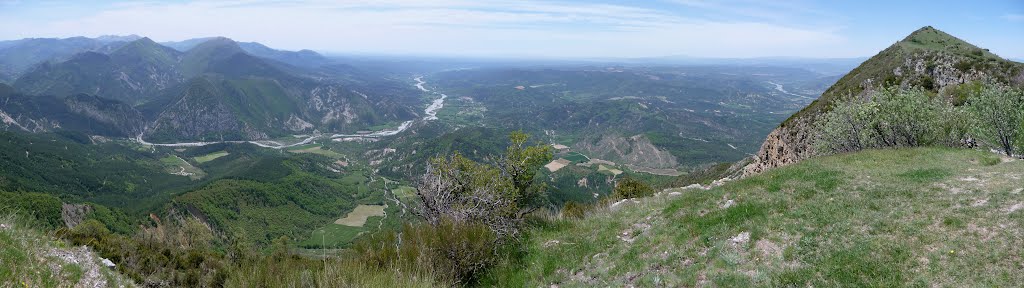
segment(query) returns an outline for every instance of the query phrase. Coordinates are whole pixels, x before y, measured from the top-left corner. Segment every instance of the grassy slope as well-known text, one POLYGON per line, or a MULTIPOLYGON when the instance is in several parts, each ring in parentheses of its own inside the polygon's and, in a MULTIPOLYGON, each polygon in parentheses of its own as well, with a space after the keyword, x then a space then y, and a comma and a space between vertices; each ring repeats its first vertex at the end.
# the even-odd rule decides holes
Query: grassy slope
POLYGON ((1000 162, 996 156, 981 151, 921 148, 908 150, 868 151, 855 154, 817 158, 724 185, 711 191, 692 190, 673 198, 651 198, 613 212, 603 208, 581 220, 553 220, 531 231, 524 258, 495 270, 488 281, 499 286, 534 287, 556 284, 566 287, 613 286, 690 286, 695 284, 723 286, 845 286, 1012 286, 1023 282, 1021 258, 1024 253, 1024 161, 1000 162))
POLYGON ((135 286, 119 274, 110 269, 100 266, 100 259, 90 252, 85 252, 79 247, 70 247, 66 242, 47 236, 32 228, 17 217, 8 215, 0 215, 0 287, 130 287, 135 286), (75 261, 90 261, 93 263, 84 263, 75 261))

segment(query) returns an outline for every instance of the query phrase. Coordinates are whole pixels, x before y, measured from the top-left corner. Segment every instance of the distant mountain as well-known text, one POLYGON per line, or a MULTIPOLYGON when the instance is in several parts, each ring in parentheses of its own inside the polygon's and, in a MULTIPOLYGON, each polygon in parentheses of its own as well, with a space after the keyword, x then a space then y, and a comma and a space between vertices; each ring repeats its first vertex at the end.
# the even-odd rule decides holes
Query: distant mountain
POLYGON ((667 56, 663 57, 642 58, 625 60, 628 63, 670 64, 681 65, 709 65, 764 66, 795 68, 799 68, 814 72, 819 73, 825 76, 842 75, 850 71, 867 58, 811 58, 789 57, 769 57, 747 58, 708 58, 681 56, 667 56))
POLYGON ((0 128, 10 131, 43 132, 58 130, 71 130, 84 132, 93 135, 126 137, 136 135, 141 132, 145 124, 142 115, 132 107, 117 101, 84 94, 77 94, 62 98, 52 97, 38 97, 14 92, 13 88, 0 83, 0 128))
MULTIPOLYGON (((273 49, 257 42, 238 42, 237 44, 242 50, 251 55, 301 67, 317 67, 332 63, 333 61, 316 52, 311 50, 289 51, 273 49)), ((182 52, 187 52, 199 45, 222 37, 206 37, 204 38, 197 38, 174 42, 163 42, 162 44, 182 52)))
MULTIPOLYGON (((251 55, 232 39, 219 37, 206 39, 184 53, 143 38, 130 42, 107 54, 92 51, 80 53, 63 62, 41 64, 15 81, 14 87, 23 94, 64 99, 72 95, 85 94, 126 103, 128 107, 135 107, 146 122, 145 135, 155 141, 202 140, 257 140, 315 131, 352 132, 372 126, 403 121, 418 116, 410 106, 420 103, 406 101, 404 97, 420 95, 410 85, 395 85, 394 80, 387 80, 353 71, 359 77, 335 77, 330 70, 315 70, 282 64, 274 60, 251 55), (314 79, 307 75, 322 75, 314 79)), ((125 118, 137 119, 136 115, 126 111, 125 118)), ((34 102, 56 101, 40 99, 34 102)), ((43 109, 34 115, 47 112, 43 109)))
POLYGON ((96 38, 77 37, 58 39, 60 38, 31 38, 16 40, 0 41, 0 81, 9 83, 34 66, 47 61, 60 62, 68 59, 72 56, 81 52, 92 51, 102 53, 108 53, 131 41, 137 40, 141 37, 134 35, 128 36, 103 36, 96 38))
POLYGON ((67 61, 58 63, 45 63, 28 72, 13 84, 18 90, 29 94, 62 96, 78 93, 87 93, 132 104, 148 101, 160 91, 183 82, 183 76, 177 68, 182 57, 181 53, 158 44, 146 37, 126 44, 109 54, 94 52, 87 52, 76 55, 67 61))
POLYGON ((928 26, 918 30, 869 59, 843 77, 822 94, 820 98, 785 121, 769 135, 754 158, 754 162, 747 169, 747 173, 758 173, 769 169, 803 160, 815 154, 811 145, 815 122, 818 116, 830 110, 833 103, 841 99, 860 96, 885 87, 918 87, 943 95, 947 88, 973 81, 993 81, 1003 83, 1024 83, 1024 64, 1006 60, 983 49, 928 26))
POLYGON ((273 49, 256 42, 239 42, 240 47, 248 53, 254 56, 271 59, 287 64, 304 67, 318 67, 333 62, 317 52, 310 50, 288 51, 273 49))

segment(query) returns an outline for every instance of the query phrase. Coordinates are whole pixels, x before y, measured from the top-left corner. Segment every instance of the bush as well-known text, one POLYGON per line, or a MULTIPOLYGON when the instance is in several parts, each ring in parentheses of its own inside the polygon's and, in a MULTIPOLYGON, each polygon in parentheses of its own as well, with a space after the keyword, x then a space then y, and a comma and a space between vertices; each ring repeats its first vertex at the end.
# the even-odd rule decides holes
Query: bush
POLYGON ((551 160, 552 153, 549 145, 525 146, 528 135, 517 132, 510 136, 511 144, 504 155, 490 163, 479 163, 457 154, 432 159, 417 185, 417 194, 421 204, 417 213, 433 226, 446 221, 471 224, 482 224, 489 228, 501 241, 517 237, 523 216, 541 206, 546 186, 540 181, 533 181, 541 166, 551 160))
POLYGON ((613 192, 614 198, 623 199, 645 197, 650 196, 654 194, 654 189, 645 183, 634 179, 630 177, 625 177, 619 181, 614 188, 613 192))
POLYGON ((433 275, 440 283, 459 284, 472 284, 481 276, 483 271, 496 263, 499 258, 497 253, 499 246, 496 235, 486 225, 471 223, 462 223, 451 221, 443 221, 436 224, 406 224, 400 233, 388 231, 359 240, 352 248, 364 263, 381 270, 390 270, 407 271, 416 275, 433 275))
POLYGON ((585 207, 581 204, 579 204, 573 201, 568 201, 561 210, 562 217, 569 218, 582 219, 585 215, 585 207))
POLYGON ((1024 91, 1018 88, 1012 88, 1004 86, 991 84, 973 94, 968 101, 968 106, 976 123, 974 132, 983 143, 1001 150, 1008 155, 1013 155, 1024 148, 1024 107, 1024 91))
POLYGON ((941 97, 932 97, 923 90, 901 90, 891 88, 872 93, 868 99, 853 99, 836 104, 832 110, 824 114, 819 122, 815 142, 815 148, 818 153, 825 154, 842 153, 874 148, 890 148, 941 145, 956 146, 963 139, 969 124, 962 109, 953 106, 941 97))

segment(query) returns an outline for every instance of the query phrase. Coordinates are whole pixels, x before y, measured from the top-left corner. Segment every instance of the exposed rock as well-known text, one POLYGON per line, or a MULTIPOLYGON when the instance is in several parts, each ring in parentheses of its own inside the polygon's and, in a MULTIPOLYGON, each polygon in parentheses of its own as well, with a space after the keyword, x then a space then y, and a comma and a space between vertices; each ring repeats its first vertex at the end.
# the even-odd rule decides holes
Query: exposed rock
POLYGON ((608 159, 614 162, 638 167, 656 169, 672 169, 678 166, 678 160, 672 154, 653 145, 647 137, 643 135, 636 135, 628 138, 620 136, 605 134, 599 139, 585 139, 579 142, 575 146, 576 149, 596 158, 608 159))
POLYGON ((82 223, 87 215, 92 212, 92 207, 87 204, 72 204, 62 203, 62 219, 65 224, 67 228, 73 228, 82 223))
POLYGON ((749 242, 750 238, 750 233, 745 231, 738 234, 737 236, 730 238, 730 241, 735 245, 744 245, 749 242))

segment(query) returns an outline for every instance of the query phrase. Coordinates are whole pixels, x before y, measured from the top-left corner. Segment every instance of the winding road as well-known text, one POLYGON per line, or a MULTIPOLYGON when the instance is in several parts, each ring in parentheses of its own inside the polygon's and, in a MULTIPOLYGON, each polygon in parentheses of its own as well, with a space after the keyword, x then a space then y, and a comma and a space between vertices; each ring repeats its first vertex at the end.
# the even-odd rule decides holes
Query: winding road
MULTIPOLYGON (((425 116, 420 119, 409 120, 402 123, 397 127, 393 129, 387 129, 365 134, 333 134, 326 138, 330 139, 348 138, 365 139, 371 139, 396 135, 407 130, 417 121, 422 121, 424 122, 438 119, 436 115, 438 110, 442 109, 447 95, 441 93, 433 92, 423 86, 426 82, 420 76, 413 79, 418 83, 414 85, 421 91, 440 95, 440 97, 427 106, 424 111, 425 116)), ((308 137, 299 142, 290 144, 283 144, 270 140, 248 141, 244 140, 232 141, 198 142, 158 143, 153 143, 144 141, 144 132, 138 135, 134 140, 139 143, 144 145, 166 147, 197 147, 221 143, 233 143, 237 144, 246 143, 250 143, 264 148, 281 149, 293 147, 307 144, 325 136, 321 134, 315 134, 308 137)))

